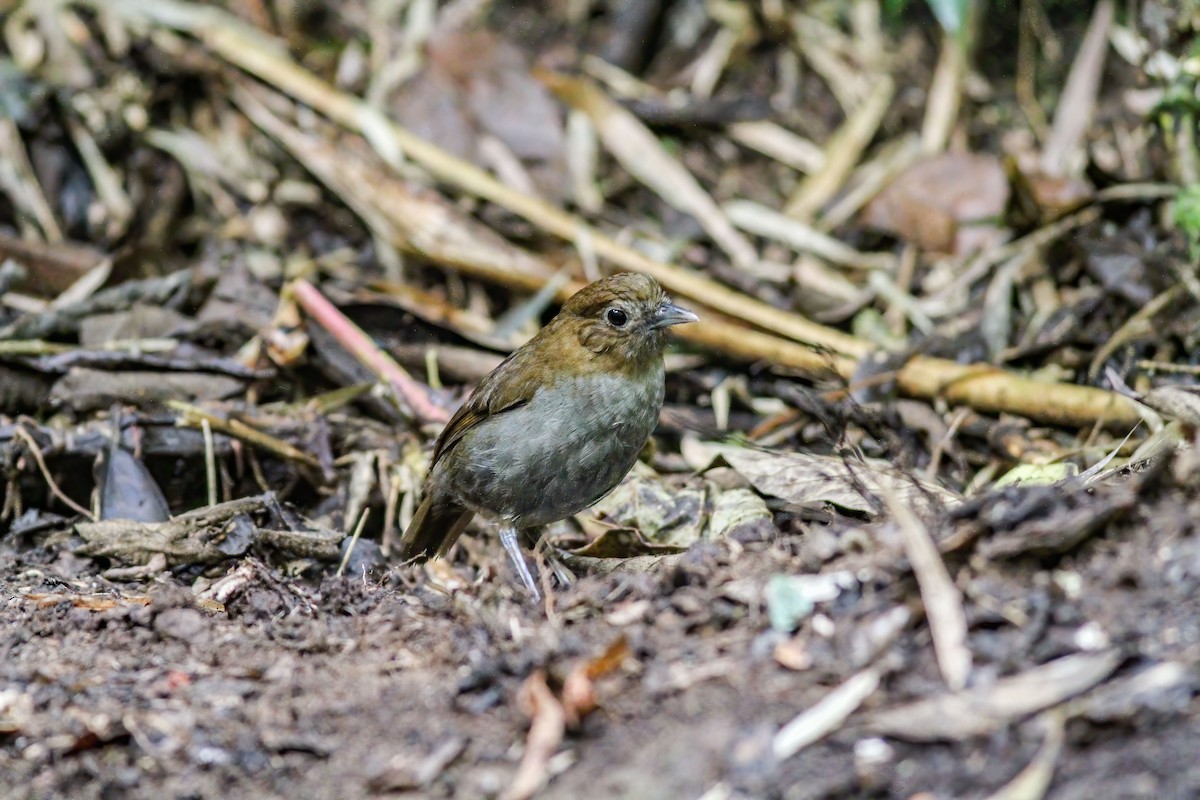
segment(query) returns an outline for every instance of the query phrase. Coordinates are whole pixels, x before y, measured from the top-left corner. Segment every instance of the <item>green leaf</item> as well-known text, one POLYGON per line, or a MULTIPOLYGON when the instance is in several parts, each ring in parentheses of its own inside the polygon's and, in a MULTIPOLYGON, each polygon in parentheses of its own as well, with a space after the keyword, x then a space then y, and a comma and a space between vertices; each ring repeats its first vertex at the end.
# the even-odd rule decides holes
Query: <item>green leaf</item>
POLYGON ((1173 210, 1173 217, 1174 223, 1184 234, 1188 240, 1193 258, 1200 256, 1200 184, 1192 184, 1183 188, 1175 199, 1173 210))
POLYGON ((832 601, 848 586, 856 585, 856 581, 850 572, 840 571, 828 573, 795 576, 783 574, 772 575, 766 587, 765 596, 769 621, 772 628, 781 633, 790 633, 795 631, 803 620, 812 613, 817 603, 832 601))
POLYGON ((814 608, 814 603, 803 590, 803 585, 790 576, 782 575, 774 575, 770 578, 766 591, 768 618, 772 629, 781 633, 790 633, 796 630, 801 621, 811 614, 814 608))

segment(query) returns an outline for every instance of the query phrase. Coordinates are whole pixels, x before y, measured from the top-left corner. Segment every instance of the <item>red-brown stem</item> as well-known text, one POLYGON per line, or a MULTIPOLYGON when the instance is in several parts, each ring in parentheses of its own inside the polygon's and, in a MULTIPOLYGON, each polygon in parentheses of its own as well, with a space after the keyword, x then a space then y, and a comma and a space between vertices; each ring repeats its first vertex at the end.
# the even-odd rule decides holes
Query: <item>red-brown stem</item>
POLYGON ((292 295, 310 317, 329 332, 333 337, 380 380, 388 384, 421 424, 448 421, 450 413, 432 402, 425 387, 413 378, 397 363, 377 346, 369 336, 335 307, 310 282, 300 279, 291 284, 292 295))

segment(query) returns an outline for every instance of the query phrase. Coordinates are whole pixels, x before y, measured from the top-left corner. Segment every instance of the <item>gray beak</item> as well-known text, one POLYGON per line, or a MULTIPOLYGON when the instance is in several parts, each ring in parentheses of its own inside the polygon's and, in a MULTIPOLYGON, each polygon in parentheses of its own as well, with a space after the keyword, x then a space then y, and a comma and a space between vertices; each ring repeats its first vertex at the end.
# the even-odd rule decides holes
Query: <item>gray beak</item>
POLYGON ((676 305, 668 300, 657 309, 651 324, 651 329, 659 329, 675 325, 699 321, 699 317, 691 311, 676 305))

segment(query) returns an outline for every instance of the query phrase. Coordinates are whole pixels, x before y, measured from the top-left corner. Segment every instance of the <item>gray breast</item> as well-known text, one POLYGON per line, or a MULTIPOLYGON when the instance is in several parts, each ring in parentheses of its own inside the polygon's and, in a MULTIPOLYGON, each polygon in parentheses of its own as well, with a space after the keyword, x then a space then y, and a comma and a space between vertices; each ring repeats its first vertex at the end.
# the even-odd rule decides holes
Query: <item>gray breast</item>
POLYGON ((656 380, 646 382, 641 390, 614 391, 616 378, 605 376, 587 376, 539 390, 527 405, 500 414, 482 423, 446 456, 455 492, 464 503, 479 513, 524 527, 542 525, 572 515, 592 504, 618 483, 631 468, 656 423, 663 399, 663 380, 661 369, 656 380))

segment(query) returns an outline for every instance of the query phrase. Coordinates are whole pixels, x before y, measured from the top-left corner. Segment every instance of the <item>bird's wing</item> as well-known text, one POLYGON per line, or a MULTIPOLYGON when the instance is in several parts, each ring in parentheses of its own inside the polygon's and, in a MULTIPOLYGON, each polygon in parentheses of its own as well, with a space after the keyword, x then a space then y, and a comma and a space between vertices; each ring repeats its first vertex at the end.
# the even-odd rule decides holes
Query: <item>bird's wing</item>
POLYGON ((446 425, 436 442, 429 470, 473 428, 490 417, 521 407, 531 400, 538 386, 534 380, 510 380, 511 375, 529 372, 524 369, 525 363, 532 360, 529 351, 518 350, 512 354, 482 380, 470 398, 459 408, 446 425))
MULTIPOLYGON (((533 380, 517 381, 511 380, 514 368, 518 376, 530 360, 518 350, 481 381, 472 395, 451 418, 437 440, 429 469, 431 476, 435 465, 475 427, 489 418, 529 403, 537 387, 533 380)), ((400 542, 400 554, 406 560, 422 561, 444 555, 458 538, 474 514, 450 496, 431 490, 427 483, 425 494, 400 542)))

